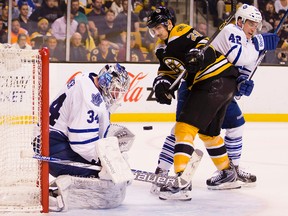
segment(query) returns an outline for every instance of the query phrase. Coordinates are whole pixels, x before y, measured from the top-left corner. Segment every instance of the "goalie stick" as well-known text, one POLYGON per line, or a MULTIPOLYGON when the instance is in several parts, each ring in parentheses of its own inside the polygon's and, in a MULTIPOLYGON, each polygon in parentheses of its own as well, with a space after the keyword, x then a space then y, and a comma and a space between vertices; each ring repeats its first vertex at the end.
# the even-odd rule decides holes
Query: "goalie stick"
MULTIPOLYGON (((203 48, 201 48, 199 55, 203 55, 208 48, 211 44, 213 41, 227 24, 229 24, 233 18, 236 12, 236 7, 234 8, 233 6, 233 9, 230 14, 228 18, 225 20, 224 21, 218 28, 210 38, 206 44, 205 44, 203 48)), ((168 91, 168 93, 166 95, 168 99, 172 99, 172 97, 173 97, 171 93, 174 89, 179 83, 186 73, 187 72, 185 68, 172 84, 169 88, 168 91)), ((233 0, 233 4, 236 5, 236 2, 238 1, 233 0)))
MULTIPOLYGON (((180 177, 172 176, 166 176, 158 175, 154 173, 146 171, 131 169, 134 175, 134 180, 140 181, 162 185, 177 187, 183 187, 188 184, 191 180, 203 156, 203 152, 199 149, 195 149, 184 171, 180 177)), ((87 169, 91 169, 95 170, 100 171, 102 167, 97 165, 83 163, 81 162, 77 162, 69 160, 60 160, 62 159, 46 156, 38 155, 34 155, 33 158, 43 161, 65 165, 73 166, 87 169)))

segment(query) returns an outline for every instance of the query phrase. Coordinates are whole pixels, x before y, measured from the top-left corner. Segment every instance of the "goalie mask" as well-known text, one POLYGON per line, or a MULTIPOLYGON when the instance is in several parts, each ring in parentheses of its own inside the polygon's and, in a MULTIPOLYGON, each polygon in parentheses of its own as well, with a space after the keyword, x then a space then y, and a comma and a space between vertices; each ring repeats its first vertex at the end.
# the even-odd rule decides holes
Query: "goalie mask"
POLYGON ((261 30, 262 26, 262 16, 259 10, 255 7, 250 5, 244 4, 240 7, 239 7, 235 15, 236 22, 237 24, 238 19, 241 18, 243 24, 247 21, 245 20, 250 20, 255 22, 258 23, 257 29, 260 30, 261 30))
POLYGON ((117 63, 114 65, 105 65, 100 71, 98 75, 98 80, 99 88, 101 89, 102 95, 106 104, 107 109, 111 112, 115 111, 116 108, 120 106, 120 101, 128 90, 130 82, 128 74, 124 67, 117 63))

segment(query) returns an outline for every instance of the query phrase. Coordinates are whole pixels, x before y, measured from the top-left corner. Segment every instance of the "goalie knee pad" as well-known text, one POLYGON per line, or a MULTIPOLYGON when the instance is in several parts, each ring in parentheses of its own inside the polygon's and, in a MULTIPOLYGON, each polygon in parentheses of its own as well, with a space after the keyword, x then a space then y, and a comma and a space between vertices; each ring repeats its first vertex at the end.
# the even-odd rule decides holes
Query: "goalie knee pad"
POLYGON ((55 206, 51 206, 50 209, 55 211, 68 211, 68 209, 105 209, 114 208, 120 205, 123 201, 125 197, 126 191, 127 183, 116 184, 109 180, 101 180, 96 178, 92 178, 76 177, 67 175, 63 175, 56 178, 55 183, 58 188, 58 195, 49 198, 55 206))

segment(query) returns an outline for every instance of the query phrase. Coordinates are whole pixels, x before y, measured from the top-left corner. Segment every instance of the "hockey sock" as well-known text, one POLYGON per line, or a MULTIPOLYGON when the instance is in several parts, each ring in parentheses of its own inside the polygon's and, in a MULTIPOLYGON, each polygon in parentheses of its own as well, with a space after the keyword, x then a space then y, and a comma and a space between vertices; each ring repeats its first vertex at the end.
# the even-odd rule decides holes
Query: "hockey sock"
POLYGON ((225 146, 223 140, 221 136, 209 136, 201 134, 199 134, 199 138, 203 141, 208 153, 210 156, 214 164, 218 170, 228 169, 230 165, 229 166, 230 163, 225 146))
POLYGON ((182 172, 185 168, 187 165, 194 150, 194 147, 193 142, 195 137, 199 130, 199 129, 191 125, 181 122, 177 122, 175 126, 175 134, 176 140, 174 152, 174 169, 175 173, 182 172))
POLYGON ((172 166, 174 161, 173 156, 174 158, 174 152, 175 140, 175 136, 176 135, 172 134, 168 136, 167 136, 164 143, 161 151, 159 155, 158 166, 159 167, 164 170, 170 170, 170 169, 172 166))

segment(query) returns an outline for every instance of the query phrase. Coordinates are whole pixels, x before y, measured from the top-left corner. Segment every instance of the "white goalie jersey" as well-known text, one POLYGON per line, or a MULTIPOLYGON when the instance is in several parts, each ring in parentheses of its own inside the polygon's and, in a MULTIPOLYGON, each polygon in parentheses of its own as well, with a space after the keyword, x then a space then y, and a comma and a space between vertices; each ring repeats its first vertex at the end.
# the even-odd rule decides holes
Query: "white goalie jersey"
POLYGON ((65 135, 68 139, 72 150, 79 154, 88 161, 97 160, 97 155, 95 149, 95 141, 105 137, 110 123, 110 114, 106 107, 104 100, 94 83, 92 78, 97 75, 93 73, 80 73, 70 80, 57 96, 50 106, 50 130, 59 132, 60 134, 65 135))
POLYGON ((215 39, 213 40, 212 45, 216 50, 225 55, 229 62, 238 68, 240 73, 248 75, 252 72, 256 65, 255 64, 259 56, 259 52, 255 48, 254 44, 253 44, 251 39, 247 40, 247 38, 243 30, 238 26, 234 24, 229 24, 223 28, 215 39))

